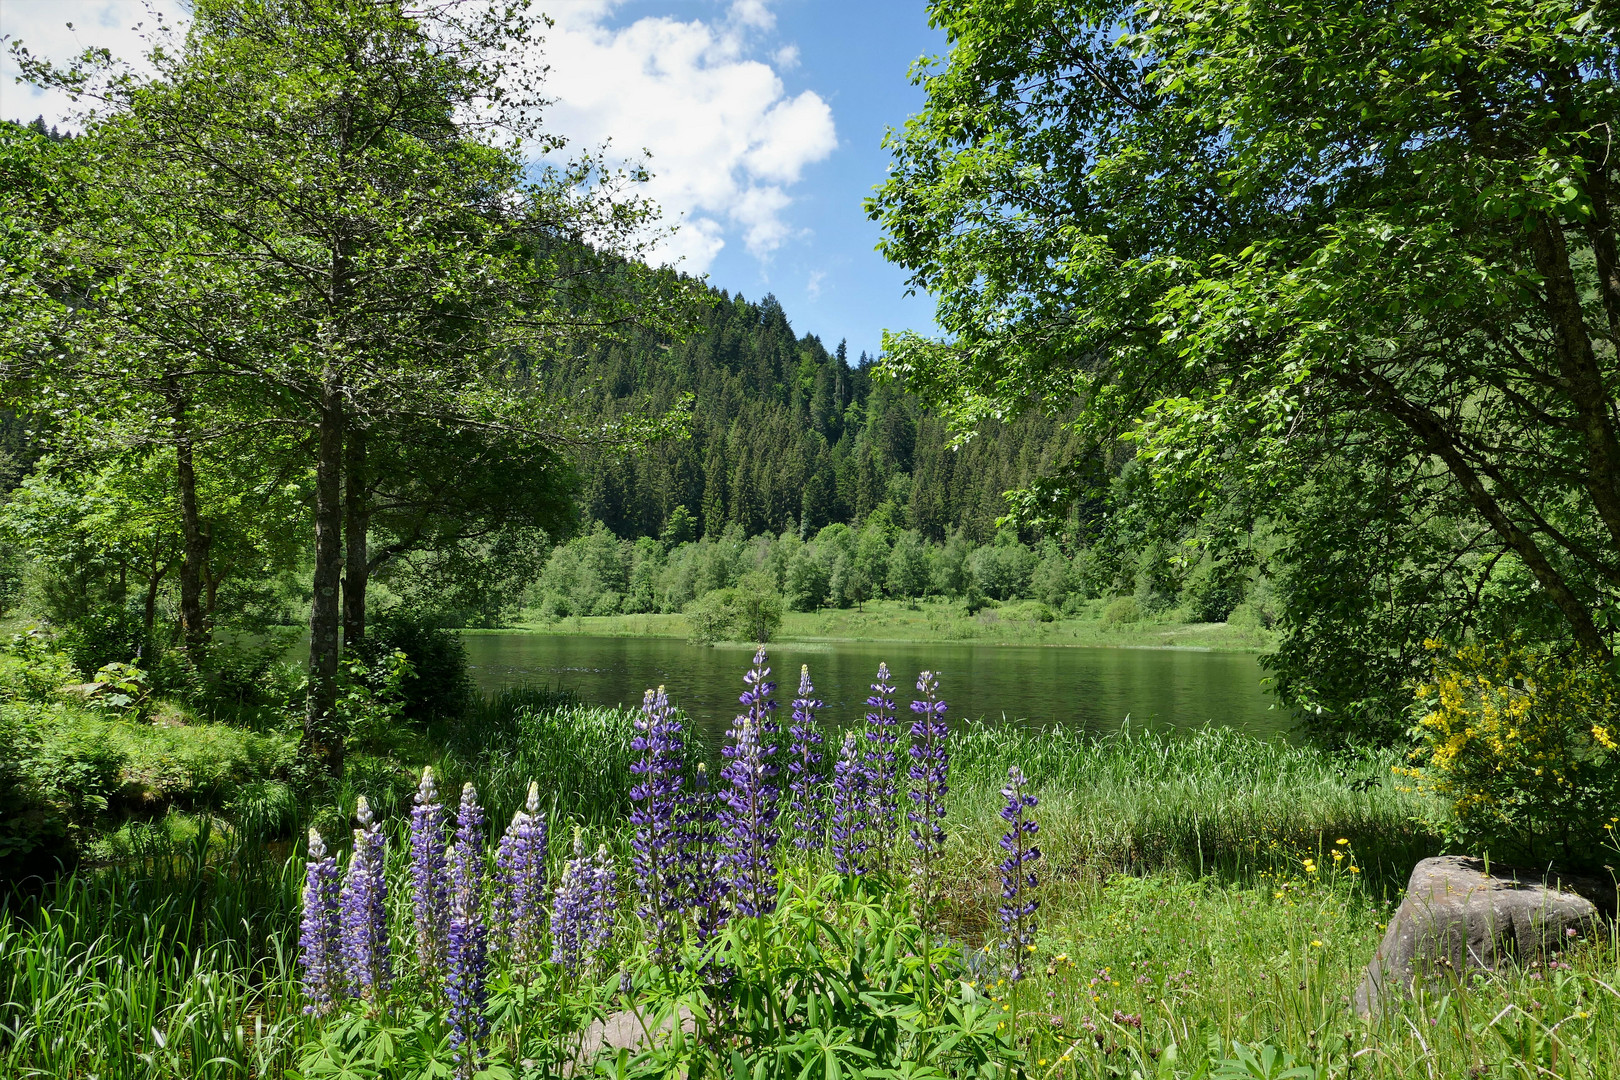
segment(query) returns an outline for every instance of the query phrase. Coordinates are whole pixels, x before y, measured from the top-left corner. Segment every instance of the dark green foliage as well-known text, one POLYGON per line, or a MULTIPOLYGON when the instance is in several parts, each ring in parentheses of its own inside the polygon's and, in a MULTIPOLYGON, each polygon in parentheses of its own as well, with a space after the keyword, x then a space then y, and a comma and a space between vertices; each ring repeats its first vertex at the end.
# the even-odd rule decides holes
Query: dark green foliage
POLYGON ((724 640, 766 643, 781 624, 783 603, 768 575, 757 570, 742 575, 737 586, 712 590, 686 607, 693 642, 703 644, 724 640))
MULTIPOLYGON (((886 230, 881 250, 938 303, 938 338, 905 331, 885 336, 885 365, 963 437, 986 436, 1034 413, 1083 438, 1090 451, 1035 465, 1036 480, 1012 496, 1021 522, 1107 524, 1089 541, 1088 591, 1129 593, 1147 614, 1176 604, 1186 562, 1237 557, 1267 516, 1289 537, 1276 559, 1238 563, 1277 582, 1284 647, 1273 661, 1286 701, 1330 737, 1395 738, 1414 643, 1431 634, 1461 642, 1513 611, 1539 642, 1612 657, 1620 598, 1620 373, 1614 337, 1620 322, 1620 192, 1610 119, 1620 112, 1615 6, 1529 0, 1363 5, 1317 0, 1191 0, 1173 5, 941 0, 928 8, 950 51, 913 69, 927 103, 885 142, 894 161, 867 210, 886 230), (1122 439, 1141 468, 1113 467, 1122 439)), ((1235 567, 1180 596, 1206 618, 1238 610, 1235 567)))
MULTIPOLYGON (((695 407, 689 440, 671 440, 635 456, 587 455, 581 464, 581 511, 620 537, 660 536, 669 548, 693 538, 692 531, 716 538, 730 525, 749 535, 778 531, 791 521, 806 538, 830 523, 863 523, 875 512, 891 525, 938 541, 958 527, 982 543, 990 539, 1007 507, 1001 492, 1028 484, 1038 464, 1072 457, 1075 448, 1057 425, 1033 417, 998 427, 957 450, 947 448, 948 431, 900 387, 874 379, 874 361, 865 355, 846 365, 842 346, 830 354, 814 333, 796 337, 774 297, 752 303, 722 292, 699 331, 681 343, 643 335, 543 366, 540 388, 619 417, 642 402, 661 406, 690 391, 695 407)), ((882 588, 885 576, 863 567, 874 588, 882 588)))
POLYGON ((240 636, 223 638, 212 643, 198 664, 192 665, 182 653, 167 652, 154 680, 160 688, 181 696, 196 713, 212 720, 256 727, 279 724, 302 690, 302 674, 288 657, 299 635, 296 630, 282 626, 255 637, 240 636))
POLYGON ((4 656, 0 706, 0 878, 36 873, 75 861, 100 828, 130 818, 160 816, 172 808, 219 810, 242 796, 245 785, 284 780, 292 774, 294 740, 279 734, 255 734, 217 724, 156 724, 108 710, 92 713, 53 695, 45 687, 67 669, 61 655, 15 646, 4 656))
POLYGON ((1209 622, 1224 622, 1243 599, 1247 578, 1232 560, 1212 558, 1203 560, 1188 574, 1183 587, 1183 595, 1189 617, 1196 621, 1209 622))
POLYGON ((126 608, 104 607, 90 612, 68 625, 61 633, 61 647, 82 675, 88 677, 108 663, 134 663, 140 666, 151 666, 158 653, 151 630, 137 613, 126 608))
POLYGON ((373 689, 380 690, 387 659, 395 653, 403 653, 410 667, 399 684, 403 699, 401 716, 416 724, 462 716, 474 694, 464 643, 458 633, 421 616, 401 611, 386 613, 372 620, 365 638, 348 646, 348 653, 361 661, 372 673, 373 689))

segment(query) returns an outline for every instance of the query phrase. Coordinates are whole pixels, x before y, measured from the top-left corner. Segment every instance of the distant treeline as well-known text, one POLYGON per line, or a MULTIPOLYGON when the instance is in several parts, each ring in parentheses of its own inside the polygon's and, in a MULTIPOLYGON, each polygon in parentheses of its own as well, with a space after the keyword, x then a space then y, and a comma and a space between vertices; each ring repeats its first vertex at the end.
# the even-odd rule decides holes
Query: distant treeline
POLYGON ((1045 605, 1038 618, 1078 614, 1088 600, 1113 597, 1109 617, 1121 622, 1174 610, 1195 621, 1225 621, 1242 605, 1245 618, 1268 626, 1274 616, 1270 582, 1208 559, 1179 568, 1166 550, 1153 545, 1133 557, 1106 546, 1084 548, 1068 556, 1052 538, 1030 546, 1004 530, 991 544, 977 544, 959 531, 938 543, 913 530, 895 530, 874 514, 860 531, 836 522, 805 540, 792 530, 746 538, 735 524, 716 537, 685 539, 686 517, 679 509, 665 538, 618 539, 602 524, 555 548, 529 597, 530 605, 546 618, 683 611, 712 592, 740 587, 777 593, 791 611, 854 607, 880 597, 903 600, 937 597, 966 602, 969 611, 989 603, 1025 600, 1045 605))
POLYGON ((586 521, 600 521, 622 539, 661 535, 679 507, 685 509, 697 536, 717 537, 732 525, 750 537, 791 527, 802 537, 813 536, 828 524, 858 524, 876 512, 889 524, 939 543, 957 531, 976 543, 990 542, 1009 506, 1002 493, 1055 471, 1079 453, 1070 433, 1051 420, 1031 415, 987 430, 953 451, 944 425, 894 382, 875 377, 874 360, 863 353, 851 365, 842 342, 830 353, 813 333, 797 338, 774 296, 755 303, 721 292, 699 332, 677 343, 646 336, 607 345, 543 367, 537 379, 544 393, 617 416, 646 405, 669 407, 687 392, 695 402, 689 436, 622 459, 605 456, 585 460, 580 505, 586 521))

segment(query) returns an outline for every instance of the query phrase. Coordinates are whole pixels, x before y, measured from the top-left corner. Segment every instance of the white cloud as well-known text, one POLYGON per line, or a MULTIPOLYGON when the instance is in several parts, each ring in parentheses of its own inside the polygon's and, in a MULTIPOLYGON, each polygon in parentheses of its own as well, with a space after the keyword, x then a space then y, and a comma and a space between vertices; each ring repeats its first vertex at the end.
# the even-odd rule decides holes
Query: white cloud
POLYGON ((24 121, 41 115, 49 122, 74 131, 80 126, 71 119, 91 106, 91 101, 74 102, 63 92, 15 82, 19 70, 10 55, 10 42, 19 40, 32 54, 61 63, 71 61, 89 47, 107 48, 115 57, 145 71, 143 57, 152 45, 151 35, 158 30, 160 19, 167 19, 170 26, 183 26, 184 13, 176 2, 147 4, 136 0, 3 0, 0 4, 0 35, 8 38, 0 55, 0 117, 24 121))
MULTIPOLYGON (((618 27, 610 19, 622 0, 555 0, 543 5, 556 22, 543 43, 543 61, 551 66, 544 93, 557 100, 545 122, 581 149, 611 141, 611 155, 629 160, 648 152, 654 177, 645 189, 680 231, 653 251, 655 261, 676 261, 688 272, 705 273, 723 247, 734 238, 761 261, 800 234, 789 221, 793 190, 806 168, 829 157, 838 141, 828 102, 809 90, 789 97, 778 74, 799 64, 798 47, 766 40, 776 22, 767 0, 733 0, 707 20, 652 15, 618 27)), ((90 46, 104 46, 123 59, 136 60, 150 45, 132 26, 155 24, 147 4, 137 0, 0 0, 0 32, 23 40, 35 53, 62 61, 90 46)), ((0 60, 0 116, 25 120, 39 114, 58 124, 76 110, 63 95, 14 84, 15 64, 0 60)), ((178 0, 157 0, 174 21, 184 16, 178 0)))
POLYGON ((822 283, 827 275, 825 271, 818 270, 810 272, 805 289, 810 299, 815 300, 820 298, 822 290, 822 283))
MULTIPOLYGON (((808 166, 825 159, 838 145, 833 117, 826 102, 810 91, 789 98, 775 67, 754 55, 758 36, 774 27, 774 16, 762 0, 734 0, 723 18, 709 21, 646 16, 620 28, 605 24, 614 4, 598 2, 552 6, 548 12, 557 22, 544 41, 545 61, 551 66, 545 93, 557 100, 546 122, 578 146, 593 146, 611 138, 613 154, 628 157, 647 150, 654 178, 646 189, 682 231, 653 254, 658 261, 684 257, 682 269, 702 274, 734 233, 754 257, 764 260, 796 234, 786 215, 793 201, 789 190, 808 166)), ((784 51, 798 52, 789 45, 772 57, 781 68, 784 51)))
POLYGON ((733 0, 729 14, 731 21, 739 25, 759 30, 768 31, 774 27, 775 19, 765 0, 733 0))

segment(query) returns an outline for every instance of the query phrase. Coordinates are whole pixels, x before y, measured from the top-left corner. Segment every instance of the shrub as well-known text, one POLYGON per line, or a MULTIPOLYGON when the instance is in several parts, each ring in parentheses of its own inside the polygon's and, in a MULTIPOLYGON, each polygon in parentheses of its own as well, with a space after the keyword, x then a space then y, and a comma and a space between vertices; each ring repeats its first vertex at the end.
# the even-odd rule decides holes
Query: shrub
POLYGON ((1421 715, 1413 731, 1418 743, 1404 772, 1448 806, 1451 815, 1435 823, 1453 842, 1539 862, 1554 859, 1573 866, 1594 866, 1620 807, 1620 687, 1602 662, 1586 655, 1549 656, 1513 643, 1493 646, 1471 645, 1447 656, 1438 642, 1426 643, 1435 657, 1431 678, 1416 690, 1421 715))
POLYGON ((46 634, 36 629, 14 636, 0 653, 0 700, 22 700, 40 702, 51 700, 63 686, 78 676, 68 655, 57 650, 46 634))
POLYGON ((410 669, 399 682, 403 719, 417 723, 456 716, 465 710, 474 692, 465 647, 459 633, 409 613, 393 612, 374 619, 355 653, 370 673, 369 685, 375 692, 384 692, 394 667, 389 659, 396 653, 404 653, 410 669))
POLYGON ((80 673, 88 675, 111 663, 140 663, 149 668, 155 660, 158 652, 150 630, 140 615, 125 608, 102 608, 76 620, 65 629, 61 636, 62 647, 80 673))
POLYGON ((781 598, 772 589, 768 575, 756 571, 744 575, 738 587, 713 590, 688 607, 686 613, 691 630, 690 637, 694 643, 705 644, 718 640, 740 640, 766 642, 780 625, 783 614, 781 598))
POLYGON ((1228 561, 1206 560, 1197 565, 1189 575, 1182 592, 1182 600, 1191 619, 1201 622, 1226 622, 1236 607, 1243 602, 1246 582, 1243 571, 1228 561))
POLYGON ((88 712, 63 702, 45 703, 13 700, 0 705, 0 877, 39 872, 54 863, 73 863, 93 828, 114 808, 155 815, 172 806, 218 809, 241 799, 248 786, 286 778, 295 764, 297 740, 295 735, 260 735, 221 725, 157 725, 88 712))
POLYGON ((178 651, 166 655, 153 680, 159 689, 184 698, 190 708, 208 720, 250 724, 282 718, 304 688, 302 666, 289 660, 287 655, 301 634, 290 628, 276 628, 263 635, 215 641, 197 666, 189 665, 187 655, 178 651))
POLYGON ((1102 621, 1107 626, 1112 626, 1136 623, 1142 618, 1142 613, 1135 596, 1122 596, 1110 601, 1104 609, 1102 615, 1102 621))

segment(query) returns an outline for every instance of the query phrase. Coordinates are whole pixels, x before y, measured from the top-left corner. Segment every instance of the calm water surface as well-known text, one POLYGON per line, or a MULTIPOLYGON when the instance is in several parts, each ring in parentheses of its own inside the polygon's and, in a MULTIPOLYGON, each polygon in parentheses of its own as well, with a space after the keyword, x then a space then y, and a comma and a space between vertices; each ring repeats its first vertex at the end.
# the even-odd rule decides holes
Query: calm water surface
MULTIPOLYGON (((1124 719, 1186 729, 1212 721, 1263 734, 1283 733, 1288 722, 1261 685, 1262 673, 1255 655, 1175 649, 878 643, 772 644, 768 657, 784 710, 797 689, 800 664, 809 664, 817 695, 829 705, 823 716, 836 724, 860 717, 879 661, 889 663, 903 712, 919 670, 935 670, 952 717, 1001 717, 1030 726, 1072 725, 1102 730, 1116 729, 1124 719)), ((719 736, 736 712, 751 648, 694 646, 677 639, 487 633, 464 636, 475 679, 485 691, 524 683, 566 687, 593 705, 639 705, 644 689, 663 684, 674 701, 710 735, 719 736)))

